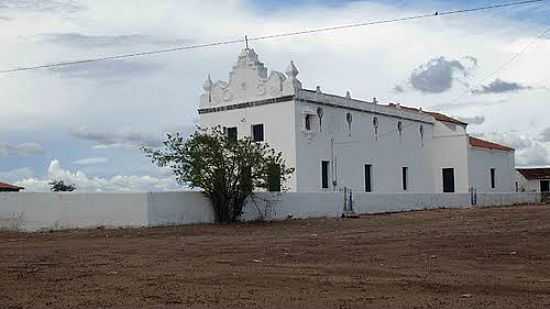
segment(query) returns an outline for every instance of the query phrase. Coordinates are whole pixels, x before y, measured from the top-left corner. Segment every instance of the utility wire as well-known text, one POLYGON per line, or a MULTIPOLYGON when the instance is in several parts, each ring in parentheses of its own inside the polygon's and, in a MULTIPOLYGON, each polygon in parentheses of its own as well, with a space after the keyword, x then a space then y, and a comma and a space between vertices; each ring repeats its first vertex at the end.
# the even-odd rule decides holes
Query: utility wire
MULTIPOLYGON (((508 68, 514 62, 526 53, 538 40, 544 37, 550 33, 550 26, 541 32, 521 49, 520 51, 514 54, 494 71, 481 79, 476 84, 476 86, 480 86, 494 76, 508 68)), ((439 110, 441 106, 448 106, 454 104, 463 98, 472 91, 474 87, 469 86, 463 93, 459 95, 448 103, 441 104, 433 107, 437 110, 439 110)))
MULTIPOLYGON (((550 26, 541 32, 533 39, 523 47, 520 51, 516 53, 494 71, 486 76, 477 84, 481 85, 489 79, 497 74, 501 72, 523 55, 530 48, 534 45, 537 40, 544 37, 550 33, 550 26)), ((381 138, 391 136, 398 131, 397 129, 398 128, 386 131, 378 135, 378 139, 383 139, 381 138)), ((464 93, 453 100, 448 104, 453 104, 464 97, 468 93, 473 89, 470 86, 464 93)), ((407 125, 403 126, 403 130, 410 127, 418 125, 414 121, 407 125)), ((439 106, 432 107, 437 111, 439 106)))
MULTIPOLYGON (((482 84, 492 77, 501 72, 523 55, 530 48, 534 45, 537 40, 544 37, 550 33, 550 26, 541 32, 532 40, 528 43, 518 52, 501 65, 494 71, 486 76, 477 84, 480 85, 482 84)), ((398 132, 397 128, 380 133, 377 137, 377 140, 384 139, 382 138, 392 136, 398 132)), ((456 103, 456 102, 464 97, 468 93, 473 89, 470 86, 464 93, 453 100, 450 104, 456 103)), ((419 124, 413 120, 410 124, 403 126, 403 130, 411 127, 419 124)), ((437 111, 439 106, 432 107, 437 111)))
POLYGON ((450 15, 476 12, 515 6, 519 6, 542 2, 548 0, 526 0, 466 9, 444 11, 437 11, 433 13, 375 21, 334 26, 293 32, 275 34, 224 41, 214 42, 163 49, 144 51, 132 53, 108 56, 56 63, 52 64, 39 65, 0 70, 0 73, 11 73, 64 66, 84 64, 112 60, 176 52, 180 51, 234 44, 241 44, 250 41, 257 41, 288 37, 347 29, 363 27, 374 25, 416 20, 427 18, 450 15))

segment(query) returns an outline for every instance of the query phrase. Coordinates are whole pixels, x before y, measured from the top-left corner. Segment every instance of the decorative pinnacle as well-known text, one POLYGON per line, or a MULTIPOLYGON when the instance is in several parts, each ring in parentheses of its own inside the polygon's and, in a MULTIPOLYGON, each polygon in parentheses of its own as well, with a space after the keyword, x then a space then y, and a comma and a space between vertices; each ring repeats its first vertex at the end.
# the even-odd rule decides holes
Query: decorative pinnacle
POLYGON ((287 76, 291 78, 295 79, 299 73, 299 72, 295 65, 293 61, 291 61, 286 71, 287 76))
POLYGON ((347 91, 346 94, 346 96, 344 96, 348 99, 351 99, 351 95, 350 91, 347 91))
POLYGON ((213 82, 212 82, 210 74, 208 74, 208 78, 207 79, 204 83, 203 85, 203 89, 208 92, 210 92, 212 90, 213 86, 213 82))

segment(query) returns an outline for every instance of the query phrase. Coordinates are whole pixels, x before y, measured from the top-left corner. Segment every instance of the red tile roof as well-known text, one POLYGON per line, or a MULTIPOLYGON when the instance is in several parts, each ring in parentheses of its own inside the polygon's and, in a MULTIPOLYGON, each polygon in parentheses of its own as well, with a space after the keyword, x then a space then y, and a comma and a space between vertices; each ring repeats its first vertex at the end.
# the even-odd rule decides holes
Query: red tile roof
POLYGON ((436 120, 441 121, 448 122, 461 125, 466 125, 468 124, 464 122, 459 120, 440 113, 434 112, 426 112, 429 114, 433 116, 436 120))
POLYGON ((517 171, 521 174, 527 179, 549 179, 550 177, 550 168, 518 168, 517 171))
POLYGON ((473 147, 489 149, 494 150, 498 150, 510 152, 508 151, 514 151, 514 148, 498 144, 470 136, 469 139, 470 145, 473 147))
POLYGON ((416 108, 399 105, 395 103, 389 103, 388 107, 400 108, 405 110, 417 112, 426 113, 432 116, 438 121, 440 121, 452 123, 460 125, 466 125, 468 124, 464 122, 441 113, 436 112, 424 111, 421 110, 416 108))
POLYGON ((20 187, 12 185, 5 183, 0 182, 0 190, 13 190, 18 191, 24 189, 23 187, 20 187))

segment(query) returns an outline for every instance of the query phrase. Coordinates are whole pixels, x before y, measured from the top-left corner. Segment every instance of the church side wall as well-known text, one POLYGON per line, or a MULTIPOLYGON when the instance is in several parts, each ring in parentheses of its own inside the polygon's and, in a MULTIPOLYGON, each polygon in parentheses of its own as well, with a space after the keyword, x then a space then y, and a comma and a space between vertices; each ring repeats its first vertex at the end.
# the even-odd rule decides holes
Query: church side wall
POLYGON ((469 171, 470 185, 475 188, 478 192, 515 192, 515 179, 514 152, 507 152, 495 150, 475 149, 477 148, 470 147, 469 152, 469 171), (491 188, 491 168, 495 168, 495 188, 491 188))
MULTIPOLYGON (((421 192, 433 192, 434 184, 430 165, 432 150, 432 124, 340 108, 299 101, 296 106, 295 117, 297 172, 297 189, 301 192, 312 192, 340 190, 345 187, 350 188, 357 192, 365 192, 365 164, 372 165, 371 179, 372 191, 376 193, 421 192), (329 180, 329 188, 323 189, 321 185, 322 174, 321 161, 330 161, 329 180), (407 191, 403 190, 402 167, 408 167, 407 191), (311 118, 311 131, 305 129, 305 117, 309 114, 311 118), (346 116, 347 112, 351 114, 351 133, 346 116), (320 120, 317 114, 317 108, 322 108, 323 114, 320 120), (373 124, 374 116, 378 122, 377 135, 373 124), (398 121, 402 121, 402 133, 398 134, 398 121), (420 133, 421 124, 423 128, 423 139, 420 133), (331 182, 336 180, 336 186, 331 182)), ((431 117, 426 121, 433 121, 431 117)))
POLYGON ((433 147, 431 168, 433 172, 434 186, 435 193, 443 193, 443 182, 442 169, 447 168, 454 168, 454 174, 455 192, 460 193, 467 193, 469 188, 468 163, 468 138, 464 128, 458 125, 437 122, 434 126, 433 147))

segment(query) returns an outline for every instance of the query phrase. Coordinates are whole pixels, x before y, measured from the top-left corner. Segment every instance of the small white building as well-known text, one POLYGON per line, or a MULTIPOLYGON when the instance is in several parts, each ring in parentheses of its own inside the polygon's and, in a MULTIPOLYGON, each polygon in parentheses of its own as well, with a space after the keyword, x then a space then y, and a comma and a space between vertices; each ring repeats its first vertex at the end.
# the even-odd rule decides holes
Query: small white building
POLYGON ((201 127, 223 126, 229 136, 238 137, 249 136, 259 142, 266 142, 284 154, 288 165, 296 170, 288 185, 292 191, 335 191, 345 187, 358 191, 386 193, 403 192, 427 193, 442 192, 467 192, 473 188, 480 192, 514 192, 515 171, 514 166, 514 149, 471 137, 466 132, 467 124, 439 113, 428 112, 391 103, 387 105, 380 104, 376 99, 365 101, 352 98, 349 92, 343 96, 324 93, 318 86, 316 90, 304 89, 298 77, 299 72, 292 61, 284 74, 276 71, 269 72, 253 49, 245 48, 241 53, 229 76, 228 82, 207 80, 204 85, 204 93, 201 97, 199 110, 201 127))
POLYGON ((528 168, 517 168, 517 180, 516 184, 518 191, 550 193, 550 167, 532 167, 528 168))

